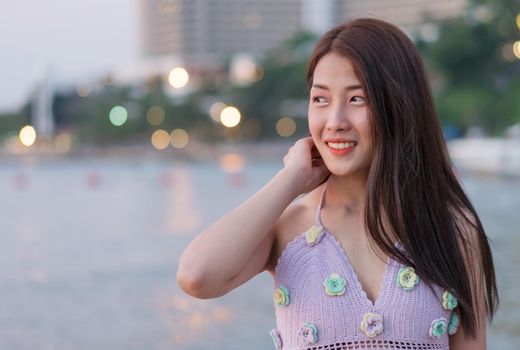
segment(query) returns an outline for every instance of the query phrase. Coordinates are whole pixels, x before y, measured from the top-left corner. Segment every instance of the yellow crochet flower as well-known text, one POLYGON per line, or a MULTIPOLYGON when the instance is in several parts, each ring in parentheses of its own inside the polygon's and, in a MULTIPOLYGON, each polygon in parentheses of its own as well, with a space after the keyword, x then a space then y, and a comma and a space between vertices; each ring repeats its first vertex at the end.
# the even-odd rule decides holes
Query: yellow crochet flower
POLYGON ((276 305, 282 307, 282 306, 286 306, 290 303, 289 292, 289 291, 285 286, 281 285, 276 289, 274 296, 274 300, 276 305))
POLYGON ((363 318, 361 322, 360 327, 364 334, 368 337, 372 338, 383 332, 383 318, 381 315, 373 313, 366 313, 363 318))
POLYGON ((452 310, 456 308, 458 304, 458 300, 448 291, 445 291, 442 296, 443 302, 442 300, 442 305, 444 309, 448 310, 452 310))
POLYGON ((396 281, 399 287, 404 290, 409 291, 413 290, 415 287, 419 282, 419 278, 412 267, 405 267, 400 269, 397 275, 396 281))
POLYGON ((311 244, 315 244, 323 231, 323 229, 322 228, 315 225, 313 225, 310 229, 305 232, 305 238, 307 243, 313 245, 311 244))

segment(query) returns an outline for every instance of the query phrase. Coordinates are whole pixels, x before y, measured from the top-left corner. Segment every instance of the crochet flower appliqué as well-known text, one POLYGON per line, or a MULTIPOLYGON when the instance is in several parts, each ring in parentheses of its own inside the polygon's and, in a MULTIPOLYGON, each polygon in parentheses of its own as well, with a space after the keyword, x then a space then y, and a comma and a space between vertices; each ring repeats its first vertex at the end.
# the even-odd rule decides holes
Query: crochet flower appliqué
POLYGON ((362 330, 366 336, 372 338, 383 332, 383 318, 381 315, 373 313, 368 313, 364 315, 364 316, 360 326, 362 330))
POLYGON ((319 239, 320 239, 323 232, 323 228, 313 225, 310 229, 306 231, 304 235, 305 235, 306 242, 310 245, 314 245, 314 244, 318 243, 319 239))
POLYGON ((448 325, 448 334, 450 335, 454 335, 457 331, 460 324, 460 317, 458 313, 457 312, 453 312, 451 316, 450 321, 448 325))
POLYGON ((281 350, 282 348, 282 340, 279 333, 277 329, 272 329, 269 333, 272 338, 274 345, 276 350, 281 350))
POLYGON ((339 296, 344 294, 346 289, 345 287, 346 285, 346 280, 343 278, 337 273, 333 273, 325 280, 324 285, 326 293, 331 296, 339 296))
POLYGON ((290 301, 289 291, 285 286, 281 285, 276 289, 276 290, 274 294, 274 300, 276 305, 281 307, 289 305, 290 301))
POLYGON ((446 291, 445 291, 442 296, 442 305, 444 309, 449 310, 453 310, 458 305, 458 301, 450 292, 446 291))
POLYGON ((415 271, 412 267, 404 267, 399 270, 396 280, 398 286, 402 289, 408 291, 409 291, 413 290, 420 280, 415 271))
POLYGON ((448 323, 446 319, 447 318, 438 318, 440 319, 433 320, 430 327, 429 332, 430 337, 435 338, 441 338, 446 332, 448 327, 448 323))
POLYGON ((300 328, 298 332, 298 342, 299 346, 307 346, 313 344, 315 344, 318 340, 318 331, 316 326, 310 323, 306 322, 304 322, 302 326, 300 328))

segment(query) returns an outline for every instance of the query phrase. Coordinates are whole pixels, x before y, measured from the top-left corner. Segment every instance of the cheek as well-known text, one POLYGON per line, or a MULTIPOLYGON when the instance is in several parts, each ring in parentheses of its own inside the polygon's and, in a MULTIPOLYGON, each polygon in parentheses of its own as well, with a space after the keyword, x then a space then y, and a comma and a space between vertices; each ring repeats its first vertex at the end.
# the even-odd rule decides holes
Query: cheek
POLYGON ((359 117, 357 127, 358 130, 365 140, 370 141, 371 137, 371 124, 369 118, 368 113, 364 114, 360 119, 359 117))
POLYGON ((313 136, 315 128, 313 121, 313 120, 310 115, 309 113, 308 115, 308 120, 307 118, 308 125, 308 129, 311 136, 313 136))
POLYGON ((318 136, 320 132, 319 118, 314 114, 316 113, 310 110, 309 108, 308 113, 308 125, 309 131, 313 137, 318 136))
POLYGON ((320 139, 321 131, 319 127, 315 121, 311 120, 311 118, 308 119, 308 124, 310 136, 311 136, 315 145, 318 145, 318 143, 320 139))

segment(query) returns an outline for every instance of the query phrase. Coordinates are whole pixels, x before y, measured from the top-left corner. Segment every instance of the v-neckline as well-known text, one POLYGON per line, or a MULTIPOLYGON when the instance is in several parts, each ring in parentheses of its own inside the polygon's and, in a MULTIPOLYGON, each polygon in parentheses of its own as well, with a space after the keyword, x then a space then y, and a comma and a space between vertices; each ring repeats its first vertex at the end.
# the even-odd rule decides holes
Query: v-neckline
POLYGON ((387 257, 383 274, 379 283, 379 290, 375 299, 373 300, 369 298, 367 293, 363 287, 355 270, 346 252, 339 241, 333 233, 332 233, 322 225, 321 226, 325 234, 330 237, 337 249, 337 250, 344 260, 347 269, 355 286, 354 287, 360 298, 370 310, 380 306, 387 294, 387 289, 386 287, 390 272, 392 263, 391 257, 387 257))
POLYGON ((327 183, 325 183, 317 210, 316 217, 316 225, 322 229, 327 236, 329 236, 334 243, 339 253, 343 258, 355 285, 355 288, 360 298, 365 304, 365 306, 372 310, 381 304, 386 294, 386 281, 390 272, 392 261, 391 257, 389 255, 387 258, 383 275, 379 284, 379 289, 377 297, 373 300, 371 300, 363 287, 353 266, 350 261, 348 255, 335 235, 324 226, 321 220, 321 212, 325 197, 327 187, 327 183))

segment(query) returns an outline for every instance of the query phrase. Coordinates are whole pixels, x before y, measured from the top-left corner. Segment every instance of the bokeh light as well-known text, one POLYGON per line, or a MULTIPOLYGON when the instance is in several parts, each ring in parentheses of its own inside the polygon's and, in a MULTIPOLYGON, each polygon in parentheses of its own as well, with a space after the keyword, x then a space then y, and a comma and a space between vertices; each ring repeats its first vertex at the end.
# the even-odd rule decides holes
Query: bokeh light
POLYGON ((170 139, 171 145, 175 148, 180 149, 186 147, 189 141, 189 136, 187 132, 183 129, 176 129, 174 130, 173 130, 170 136, 171 140, 170 139))
POLYGON ((219 160, 219 163, 222 170, 227 173, 236 173, 240 172, 243 168, 245 164, 245 158, 241 155, 237 153, 227 153, 229 154, 222 155, 219 160))
POLYGON ((67 152, 71 149, 72 143, 72 138, 70 134, 68 133, 60 133, 55 137, 54 142, 55 149, 59 152, 63 153, 67 152))
POLYGON ((109 118, 111 123, 115 126, 120 126, 122 125, 127 121, 128 117, 128 113, 126 109, 124 107, 120 106, 116 106, 111 109, 111 110, 109 114, 109 118))
POLYGON ((167 131, 160 129, 154 132, 151 137, 151 142, 154 148, 161 150, 167 148, 170 143, 170 135, 167 131))
POLYGON ((189 80, 189 75, 187 71, 183 68, 181 67, 177 67, 173 69, 172 69, 169 74, 169 82, 173 88, 181 88, 187 85, 187 84, 189 80))
POLYGON ((237 85, 247 85, 257 81, 261 79, 263 75, 263 72, 260 66, 257 65, 251 56, 247 55, 236 55, 231 63, 230 70, 230 77, 232 82, 237 85))
POLYGON ((295 121, 291 118, 287 117, 282 117, 284 118, 279 119, 276 124, 276 130, 279 135, 283 137, 289 137, 293 135, 295 133, 296 129, 296 125, 295 121))
POLYGON ((515 55, 513 51, 513 43, 507 43, 502 46, 502 50, 501 51, 503 59, 509 62, 513 62, 515 59, 515 55))
POLYGON ((235 107, 231 106, 228 106, 224 108, 220 114, 220 119, 223 125, 229 128, 237 126, 240 123, 241 117, 240 111, 235 107))
POLYGON ((221 122, 221 120, 220 118, 222 110, 226 107, 226 104, 222 102, 214 102, 210 108, 209 112, 212 119, 217 122, 221 122))
POLYGON ((146 116, 148 123, 153 126, 159 126, 164 121, 165 117, 165 112, 163 108, 159 106, 153 106, 149 108, 149 109, 146 116))
POLYGON ((29 125, 26 125, 20 130, 19 135, 19 139, 21 143, 25 146, 29 147, 29 146, 33 145, 36 140, 36 133, 35 128, 29 125))
POLYGON ((76 93, 81 97, 86 97, 90 94, 92 90, 92 86, 89 84, 84 84, 76 86, 76 93))
POLYGON ((516 41, 513 45, 513 52, 515 56, 519 59, 520 59, 520 41, 516 41))
POLYGON ((520 13, 518 13, 516 17, 516 24, 519 29, 520 29, 520 13))

